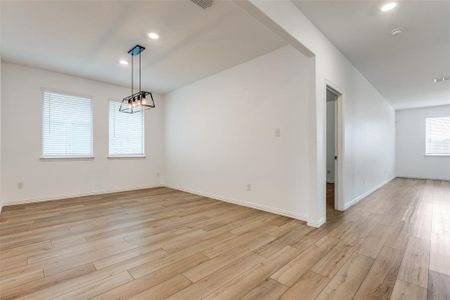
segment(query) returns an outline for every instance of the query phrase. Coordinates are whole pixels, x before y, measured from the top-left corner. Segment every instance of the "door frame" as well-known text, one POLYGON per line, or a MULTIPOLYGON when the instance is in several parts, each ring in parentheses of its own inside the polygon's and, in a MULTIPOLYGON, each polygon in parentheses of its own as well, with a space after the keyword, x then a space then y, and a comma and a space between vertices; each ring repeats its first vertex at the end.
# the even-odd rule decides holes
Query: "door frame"
MULTIPOLYGON (((337 159, 335 159, 335 199, 334 203, 335 209, 341 211, 345 210, 344 200, 343 193, 343 180, 344 150, 344 107, 343 94, 340 89, 333 84, 326 80, 325 87, 325 99, 327 91, 331 92, 337 96, 335 108, 335 156, 337 156, 337 159)), ((325 198, 325 208, 326 206, 326 196, 325 198)), ((326 182, 326 175, 325 177, 325 184, 326 182)), ((325 136, 325 142, 327 140, 325 136)), ((326 162, 325 167, 326 169, 326 162)), ((325 101, 326 104, 326 98, 325 101)))

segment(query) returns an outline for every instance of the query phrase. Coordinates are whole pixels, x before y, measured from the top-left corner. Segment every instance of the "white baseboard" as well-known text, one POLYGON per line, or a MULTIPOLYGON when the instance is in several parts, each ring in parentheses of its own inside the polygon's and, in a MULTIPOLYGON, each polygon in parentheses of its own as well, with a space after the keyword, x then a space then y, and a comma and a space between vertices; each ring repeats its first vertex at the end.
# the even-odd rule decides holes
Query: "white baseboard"
POLYGON ((149 185, 147 186, 141 186, 129 188, 121 189, 116 189, 104 190, 86 193, 68 194, 63 194, 55 196, 40 198, 34 198, 4 203, 3 206, 7 206, 23 204, 34 203, 49 201, 61 200, 80 197, 100 195, 105 194, 130 191, 137 190, 162 187, 164 186, 160 185, 149 185))
POLYGON ((285 216, 299 220, 307 222, 306 216, 301 214, 295 213, 285 210, 265 205, 257 204, 250 202, 241 200, 231 199, 218 195, 214 194, 206 193, 199 191, 192 190, 177 186, 168 184, 164 185, 166 187, 186 192, 225 202, 247 207, 253 208, 259 210, 285 216))
MULTIPOLYGON (((305 215, 265 205, 257 204, 250 202, 241 200, 231 199, 218 195, 187 189, 177 186, 165 184, 167 185, 156 185, 142 186, 124 189, 117 189, 97 191, 88 193, 66 194, 42 198, 35 198, 11 202, 4 203, 4 206, 17 205, 22 204, 43 202, 48 201, 61 200, 79 197, 98 195, 112 193, 130 191, 151 188, 166 187, 190 193, 234 204, 252 208, 276 214, 285 216, 306 222, 308 226, 319 227, 324 223, 324 220, 312 221, 307 221, 307 217, 305 215)), ((0 205, 0 213, 2 207, 0 205)))
POLYGON ((392 177, 384 181, 380 184, 376 186, 368 191, 356 197, 349 202, 345 203, 344 206, 344 210, 345 210, 356 204, 363 199, 382 187, 397 177, 395 176, 392 177))
POLYGON ((423 177, 419 177, 403 176, 397 176, 397 178, 410 179, 423 180, 427 180, 444 181, 450 181, 450 178, 437 178, 427 177, 429 178, 423 177))
POLYGON ((324 224, 326 219, 322 218, 318 220, 311 220, 307 222, 307 225, 313 227, 318 228, 324 224))

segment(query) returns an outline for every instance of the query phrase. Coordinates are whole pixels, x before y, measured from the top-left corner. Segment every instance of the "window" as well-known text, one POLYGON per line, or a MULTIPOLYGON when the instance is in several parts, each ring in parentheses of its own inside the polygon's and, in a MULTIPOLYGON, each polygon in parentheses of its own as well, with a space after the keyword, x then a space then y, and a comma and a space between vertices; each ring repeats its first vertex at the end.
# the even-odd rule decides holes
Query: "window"
POLYGON ((92 101, 88 98, 47 91, 43 91, 43 144, 42 153, 43 157, 62 157, 93 157, 92 124, 92 101))
POLYGON ((144 113, 142 112, 131 114, 119 112, 120 102, 114 101, 110 101, 109 110, 109 156, 128 157, 144 156, 144 113))
POLYGON ((426 118, 426 155, 450 155, 450 117, 439 117, 437 118, 426 118))

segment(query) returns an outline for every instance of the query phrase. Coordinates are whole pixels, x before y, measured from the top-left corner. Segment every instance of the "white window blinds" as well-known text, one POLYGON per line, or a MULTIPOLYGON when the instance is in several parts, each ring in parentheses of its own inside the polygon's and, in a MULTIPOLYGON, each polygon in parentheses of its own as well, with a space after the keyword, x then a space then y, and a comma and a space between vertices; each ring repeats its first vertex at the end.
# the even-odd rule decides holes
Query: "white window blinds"
POLYGON ((43 91, 43 147, 42 151, 43 157, 93 157, 93 150, 92 101, 88 98, 46 91, 43 91))
POLYGON ((109 116, 109 156, 144 156, 144 113, 142 112, 131 114, 119 112, 120 102, 114 101, 110 101, 109 116))
POLYGON ((426 155, 450 155, 450 117, 440 117, 436 118, 426 118, 426 155))

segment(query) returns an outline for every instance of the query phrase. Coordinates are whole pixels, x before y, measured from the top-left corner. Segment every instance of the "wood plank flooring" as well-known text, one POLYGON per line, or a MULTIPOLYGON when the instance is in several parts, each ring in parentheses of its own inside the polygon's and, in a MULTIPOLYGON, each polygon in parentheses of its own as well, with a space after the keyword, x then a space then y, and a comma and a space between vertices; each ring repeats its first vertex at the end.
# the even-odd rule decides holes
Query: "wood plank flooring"
POLYGON ((45 299, 389 299, 450 299, 450 182, 396 179, 344 213, 331 213, 327 224, 318 229, 307 227, 303 222, 166 188, 160 188, 6 207, 0 217, 0 299, 45 299))
POLYGON ((335 184, 333 183, 326 183, 326 208, 327 220, 332 220, 336 217, 343 213, 342 212, 335 210, 335 184))

